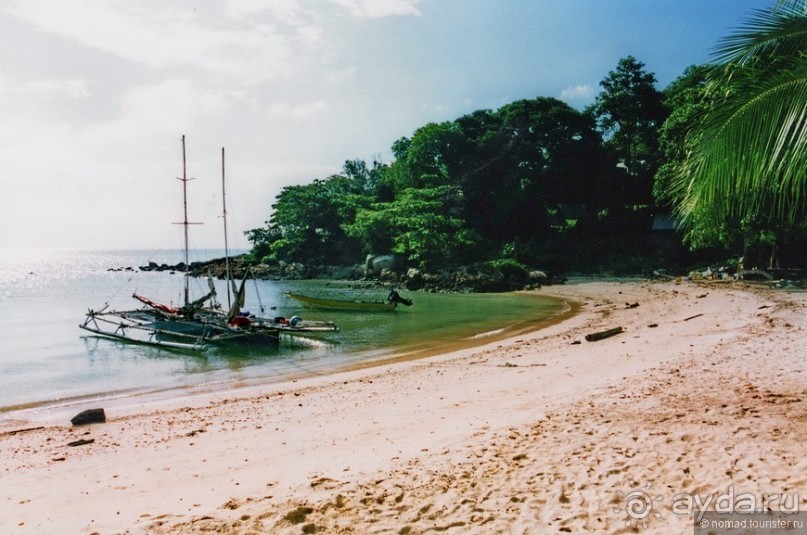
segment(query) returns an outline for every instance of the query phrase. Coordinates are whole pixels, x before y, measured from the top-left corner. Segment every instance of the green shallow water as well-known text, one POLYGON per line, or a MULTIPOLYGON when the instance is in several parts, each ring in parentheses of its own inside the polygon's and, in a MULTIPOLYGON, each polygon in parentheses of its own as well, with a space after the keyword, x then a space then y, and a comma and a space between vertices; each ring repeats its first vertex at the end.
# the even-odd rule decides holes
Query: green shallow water
MULTIPOLYGON (((263 306, 265 315, 330 320, 339 325, 341 332, 311 340, 283 340, 279 348, 213 349, 197 353, 135 345, 89 336, 78 328, 88 308, 99 309, 107 303, 114 309, 138 308, 131 295, 134 291, 162 302, 180 303, 183 280, 181 274, 107 270, 111 268, 145 266, 149 261, 177 263, 178 252, 151 253, 138 251, 100 252, 0 251, 0 411, 64 407, 95 401, 121 399, 145 393, 162 392, 170 396, 189 390, 278 381, 368 364, 400 354, 432 354, 462 346, 480 344, 508 334, 531 329, 565 308, 564 304, 535 293, 483 294, 435 294, 400 291, 415 302, 412 307, 401 307, 395 312, 369 313, 307 310, 284 295, 285 291, 340 298, 385 299, 387 289, 361 289, 348 282, 310 281, 257 281, 249 283, 246 309, 257 314, 263 306)), ((199 296, 205 291, 207 281, 191 280, 191 291, 199 296)), ((223 281, 216 282, 220 296, 226 295, 223 281)), ((219 251, 209 251, 206 258, 221 256, 219 251)))
MULTIPOLYGON (((342 329, 333 339, 331 354, 342 354, 345 361, 361 361, 397 353, 434 353, 443 348, 482 343, 509 334, 534 328, 549 317, 564 309, 565 304, 533 293, 480 294, 438 294, 401 291, 402 295, 413 300, 412 307, 399 306, 395 312, 366 313, 306 310, 286 298, 283 309, 305 318, 333 320, 342 329)), ((281 287, 288 287, 296 291, 330 297, 381 300, 386 296, 386 290, 380 289, 362 292, 349 284, 307 280, 305 283, 273 283, 281 287)))

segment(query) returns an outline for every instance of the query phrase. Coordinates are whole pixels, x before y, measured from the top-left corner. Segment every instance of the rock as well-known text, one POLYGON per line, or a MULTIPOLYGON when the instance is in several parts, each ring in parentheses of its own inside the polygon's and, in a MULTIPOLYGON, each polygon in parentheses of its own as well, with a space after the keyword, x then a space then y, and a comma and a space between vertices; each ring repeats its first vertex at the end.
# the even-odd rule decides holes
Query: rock
POLYGON ((77 426, 98 423, 105 423, 106 421, 105 413, 103 407, 98 409, 91 409, 81 412, 71 419, 71 423, 75 426, 77 426))
POLYGON ((411 290, 415 290, 420 289, 424 286, 424 279, 423 275, 419 269, 413 268, 409 268, 406 274, 406 283, 407 287, 411 290))
POLYGON ((378 276, 379 281, 384 282, 390 282, 397 281, 399 277, 398 276, 397 272, 391 270, 387 268, 381 270, 378 276))
POLYGON ((398 259, 395 255, 391 254, 378 255, 368 254, 365 260, 365 269, 368 274, 375 273, 379 273, 384 270, 395 271, 399 264, 400 263, 398 259))

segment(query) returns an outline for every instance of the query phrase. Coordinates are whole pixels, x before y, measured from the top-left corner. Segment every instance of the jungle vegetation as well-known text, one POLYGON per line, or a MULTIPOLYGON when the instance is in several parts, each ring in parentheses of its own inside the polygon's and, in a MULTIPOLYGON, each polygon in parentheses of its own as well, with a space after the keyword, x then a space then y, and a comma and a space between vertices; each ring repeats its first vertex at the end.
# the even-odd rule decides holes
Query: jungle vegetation
POLYGON ((663 90, 657 90, 655 75, 638 59, 628 55, 600 83, 601 90, 590 107, 580 111, 551 96, 518 101, 494 110, 479 110, 447 122, 426 124, 392 144, 392 163, 347 160, 340 173, 284 188, 274 201, 267 225, 247 232, 255 259, 266 263, 295 262, 311 265, 352 265, 369 253, 396 253, 407 265, 430 271, 497 261, 560 271, 612 270, 617 272, 743 255, 747 265, 804 267, 807 240, 805 171, 807 167, 807 1, 784 0, 768 11, 756 11, 744 25, 720 43, 714 64, 691 66, 663 90), (675 229, 658 227, 663 222, 673 222, 675 229))

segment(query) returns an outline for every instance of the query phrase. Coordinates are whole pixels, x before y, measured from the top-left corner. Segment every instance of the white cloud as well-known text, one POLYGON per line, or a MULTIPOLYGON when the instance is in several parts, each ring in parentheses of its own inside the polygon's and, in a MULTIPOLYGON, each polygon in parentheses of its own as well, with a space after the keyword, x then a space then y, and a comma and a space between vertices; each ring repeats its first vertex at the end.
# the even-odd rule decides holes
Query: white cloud
POLYGON ((313 101, 296 105, 291 105, 287 103, 276 103, 271 105, 270 109, 270 113, 274 115, 285 116, 295 118, 305 118, 324 113, 328 108, 327 104, 323 99, 313 101))
POLYGON ((45 98, 58 98, 65 97, 75 99, 87 97, 91 96, 92 94, 88 87, 88 81, 84 79, 51 79, 31 82, 28 86, 28 90, 33 94, 45 98))
POLYGON ((264 0, 226 0, 224 3, 225 12, 231 17, 240 19, 249 18, 264 12, 271 11, 283 16, 288 20, 292 20, 296 19, 296 15, 300 8, 299 3, 295 0, 274 0, 270 1, 264 0))
POLYGON ((325 81, 330 84, 338 84, 343 82, 354 78, 358 70, 356 66, 352 66, 341 70, 334 71, 329 73, 325 76, 325 81))
MULTIPOLYGON (((204 179, 194 183, 193 194, 204 201, 215 196, 215 164, 216 146, 220 147, 223 128, 210 129, 211 124, 220 125, 243 100, 243 95, 232 91, 218 91, 202 88, 188 80, 176 78, 153 84, 132 87, 119 98, 114 116, 110 120, 88 124, 74 124, 56 120, 43 108, 36 108, 34 99, 7 90, 11 84, 0 81, 0 114, 4 119, 0 124, 0 141, 5 148, 0 154, 0 179, 9 198, 14 199, 0 214, 0 245, 32 243, 78 245, 98 243, 106 247, 138 247, 171 235, 170 223, 177 213, 178 186, 173 177, 181 174, 180 135, 190 133, 188 174, 204 179), (16 177, 6 184, 4 177, 16 177)), ((196 203, 193 215, 201 213, 206 204, 196 203)))
POLYGON ((590 101, 594 98, 596 91, 594 87, 586 84, 579 84, 574 86, 570 86, 561 91, 561 99, 566 101, 575 102, 586 102, 590 101))
POLYGON ((389 16, 414 15, 418 16, 422 14, 417 7, 421 0, 329 0, 333 3, 347 9, 352 16, 360 18, 381 18, 389 16))
POLYGON ((260 17, 250 18, 244 17, 251 9, 242 2, 239 8, 230 7, 230 13, 235 13, 242 17, 240 21, 230 20, 231 24, 222 24, 222 14, 217 12, 198 13, 192 10, 183 10, 160 4, 149 4, 147 9, 142 4, 122 1, 80 0, 62 0, 56 3, 45 0, 26 0, 5 6, 4 11, 28 22, 41 30, 76 41, 86 46, 152 67, 161 68, 179 65, 191 65, 230 76, 252 80, 270 78, 287 74, 294 66, 294 55, 300 44, 309 48, 317 43, 318 31, 297 19, 287 18, 296 22, 291 28, 277 24, 277 19, 272 19, 270 23, 262 22, 260 17))

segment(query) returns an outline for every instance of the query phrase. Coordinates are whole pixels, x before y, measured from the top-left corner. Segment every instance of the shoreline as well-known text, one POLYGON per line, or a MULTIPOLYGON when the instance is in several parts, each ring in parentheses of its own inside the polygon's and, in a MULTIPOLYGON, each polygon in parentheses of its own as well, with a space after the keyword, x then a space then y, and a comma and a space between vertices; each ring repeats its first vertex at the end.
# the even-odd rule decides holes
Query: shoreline
MULTIPOLYGON (((807 436, 804 335, 807 300, 803 293, 684 283, 641 282, 593 282, 544 288, 537 293, 581 302, 581 312, 537 331, 421 359, 271 385, 257 386, 109 413, 107 424, 77 428, 53 427, 0 436, 0 469, 5 483, 0 494, 0 527, 8 533, 181 533, 202 531, 300 533, 305 525, 329 533, 419 533, 437 528, 488 533, 544 530, 579 533, 628 533, 618 494, 648 480, 662 493, 718 490, 735 480, 753 492, 799 492, 807 499, 807 466, 802 445, 807 436), (584 334, 622 325, 624 333, 598 342, 585 342, 584 334), (79 447, 65 446, 79 438, 95 441, 79 447), (288 514, 296 511, 304 518, 299 525, 288 514), (756 465, 757 477, 747 477, 756 465)), ((691 523, 665 510, 662 518, 650 518, 647 533, 691 533, 691 523)))
POLYGON ((100 392, 58 399, 32 402, 0 407, 0 434, 11 432, 22 423, 39 426, 52 426, 69 425, 70 418, 82 410, 101 407, 127 413, 141 406, 157 406, 169 404, 181 404, 183 400, 212 395, 235 395, 250 388, 259 388, 317 377, 327 377, 338 374, 427 358, 497 342, 516 336, 537 331, 565 320, 579 311, 579 304, 567 302, 557 297, 541 296, 535 291, 521 291, 517 293, 551 299, 563 307, 544 318, 522 320, 492 331, 479 333, 452 341, 424 347, 417 345, 400 347, 387 352, 371 351, 374 355, 361 360, 349 359, 345 362, 278 376, 268 373, 259 374, 246 380, 235 379, 194 383, 185 385, 143 389, 139 388, 118 391, 100 392))

